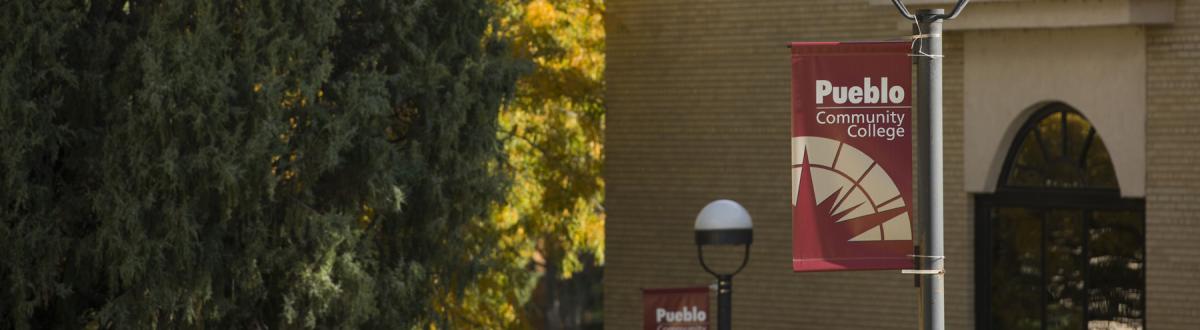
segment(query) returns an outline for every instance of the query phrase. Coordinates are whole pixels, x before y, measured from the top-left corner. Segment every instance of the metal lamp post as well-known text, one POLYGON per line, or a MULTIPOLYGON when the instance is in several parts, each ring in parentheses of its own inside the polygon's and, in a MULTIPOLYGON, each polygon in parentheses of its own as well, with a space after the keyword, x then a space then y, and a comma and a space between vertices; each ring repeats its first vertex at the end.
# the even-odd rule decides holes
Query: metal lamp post
POLYGON ((924 9, 912 15, 901 0, 891 0, 905 19, 913 21, 915 43, 913 53, 918 65, 918 82, 917 95, 920 132, 918 136, 919 144, 918 227, 919 244, 922 250, 916 257, 921 259, 921 269, 916 271, 921 275, 921 303, 920 322, 922 329, 939 330, 945 329, 944 298, 943 191, 943 128, 942 45, 943 21, 955 19, 971 0, 959 0, 948 15, 941 9, 924 9))
POLYGON ((702 266, 706 271, 716 277, 718 281, 718 330, 731 330, 731 306, 732 278, 744 268, 749 258, 749 249, 753 239, 752 221, 748 212, 739 204, 730 200, 716 200, 705 206, 700 212, 696 219, 694 227, 699 259, 702 266), (726 274, 717 273, 708 267, 704 260, 703 249, 704 245, 744 245, 744 254, 741 265, 734 272, 726 274))

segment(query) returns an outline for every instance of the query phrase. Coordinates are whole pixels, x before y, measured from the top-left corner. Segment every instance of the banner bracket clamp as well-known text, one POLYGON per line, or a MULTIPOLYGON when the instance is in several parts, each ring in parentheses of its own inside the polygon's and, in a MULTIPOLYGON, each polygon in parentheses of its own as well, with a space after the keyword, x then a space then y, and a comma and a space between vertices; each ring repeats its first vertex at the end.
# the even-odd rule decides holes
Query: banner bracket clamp
POLYGON ((938 269, 937 270, 931 269, 905 269, 901 270, 902 275, 903 274, 929 275, 944 275, 944 270, 938 269))

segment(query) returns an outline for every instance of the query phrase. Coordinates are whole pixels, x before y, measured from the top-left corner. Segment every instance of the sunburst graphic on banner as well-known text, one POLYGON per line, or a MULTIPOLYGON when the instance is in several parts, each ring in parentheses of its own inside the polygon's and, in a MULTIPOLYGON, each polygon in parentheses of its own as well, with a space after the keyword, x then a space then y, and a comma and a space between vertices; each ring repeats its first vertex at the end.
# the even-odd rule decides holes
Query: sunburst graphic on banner
POLYGON ((819 227, 825 227, 835 222, 849 229, 834 231, 845 235, 842 239, 848 242, 859 242, 912 240, 909 210, 895 183, 882 167, 870 157, 855 147, 837 140, 812 136, 792 137, 792 203, 795 208, 800 202, 801 209, 813 210, 819 227))

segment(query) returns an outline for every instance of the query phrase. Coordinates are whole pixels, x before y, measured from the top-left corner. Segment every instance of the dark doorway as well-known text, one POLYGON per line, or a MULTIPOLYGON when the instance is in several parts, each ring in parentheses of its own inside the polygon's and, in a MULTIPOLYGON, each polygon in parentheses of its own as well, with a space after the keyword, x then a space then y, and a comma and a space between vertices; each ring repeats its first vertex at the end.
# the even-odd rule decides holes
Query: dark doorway
POLYGON ((1121 198, 1110 156, 1098 132, 1080 113, 1063 103, 1052 103, 1038 110, 1021 128, 1010 147, 995 193, 976 195, 976 321, 978 329, 1145 329, 1145 251, 1144 199, 1121 198))

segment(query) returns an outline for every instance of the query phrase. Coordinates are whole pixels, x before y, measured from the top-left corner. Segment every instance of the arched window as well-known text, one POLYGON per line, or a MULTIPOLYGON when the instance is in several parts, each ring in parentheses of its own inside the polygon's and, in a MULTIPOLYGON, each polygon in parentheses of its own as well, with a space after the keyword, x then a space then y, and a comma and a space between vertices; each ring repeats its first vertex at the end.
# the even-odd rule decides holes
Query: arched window
POLYGON ((1101 136, 1086 118, 1066 104, 1052 103, 1035 112, 1017 134, 1009 151, 995 193, 976 196, 976 321, 978 329, 1144 329, 1145 303, 1144 200, 1121 198, 1112 162, 1101 136))
POLYGON ((1029 120, 1021 131, 1009 154, 1000 185, 1012 188, 1057 188, 1110 190, 1115 191, 1118 187, 1110 157, 1102 139, 1098 136, 1094 127, 1079 113, 1062 103, 1054 103, 1045 107, 1029 120))

